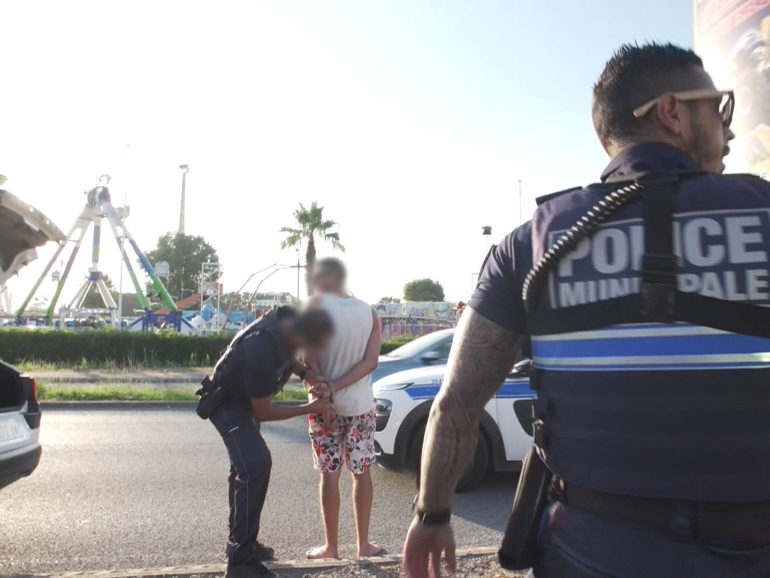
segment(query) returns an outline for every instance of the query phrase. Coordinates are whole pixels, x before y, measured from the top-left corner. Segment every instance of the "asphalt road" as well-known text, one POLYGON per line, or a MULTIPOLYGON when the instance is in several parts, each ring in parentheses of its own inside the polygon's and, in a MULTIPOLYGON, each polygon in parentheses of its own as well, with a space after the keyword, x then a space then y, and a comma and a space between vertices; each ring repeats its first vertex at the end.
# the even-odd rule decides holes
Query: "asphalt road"
MULTIPOLYGON (((223 561, 227 514, 226 481, 228 466, 225 449, 213 426, 200 420, 190 409, 50 409, 44 412, 41 436, 44 449, 41 464, 33 475, 0 491, 0 575, 158 567, 171 565, 208 564, 223 561)), ((263 425, 263 431, 273 456, 273 473, 259 539, 275 547, 280 559, 300 559, 308 548, 321 543, 322 533, 305 418, 263 425)), ((513 498, 515 476, 502 474, 491 476, 479 490, 455 498, 455 531, 459 546, 491 546, 499 542, 513 498)), ((411 517, 410 508, 415 491, 413 476, 374 468, 375 499, 371 537, 392 552, 398 552, 411 517)), ((355 544, 349 478, 344 476, 341 521, 342 556, 353 556, 355 544)))

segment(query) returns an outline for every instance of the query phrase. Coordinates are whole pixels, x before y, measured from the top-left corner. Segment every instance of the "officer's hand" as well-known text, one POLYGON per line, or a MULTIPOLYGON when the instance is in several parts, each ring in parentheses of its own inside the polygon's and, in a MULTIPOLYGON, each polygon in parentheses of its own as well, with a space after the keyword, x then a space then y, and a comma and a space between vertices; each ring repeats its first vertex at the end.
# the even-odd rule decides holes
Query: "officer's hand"
POLYGON ((324 412, 331 407, 328 400, 320 399, 317 398, 311 401, 305 406, 309 414, 319 414, 324 412))
POLYGON ((441 574, 441 562, 442 554, 445 554, 448 572, 454 573, 456 567, 455 550, 455 544, 451 525, 433 526, 422 526, 415 517, 409 529, 404 546, 403 557, 403 568, 407 578, 439 578, 441 574))

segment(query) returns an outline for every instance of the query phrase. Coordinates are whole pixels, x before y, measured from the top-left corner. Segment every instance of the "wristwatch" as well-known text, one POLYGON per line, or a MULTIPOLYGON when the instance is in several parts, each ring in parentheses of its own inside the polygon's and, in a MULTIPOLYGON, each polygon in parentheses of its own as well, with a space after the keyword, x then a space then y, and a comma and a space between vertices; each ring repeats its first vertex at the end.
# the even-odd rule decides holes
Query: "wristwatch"
POLYGON ((417 503, 419 498, 419 494, 417 494, 414 499, 412 506, 412 509, 416 516, 421 526, 442 526, 450 523, 451 519, 451 510, 447 510, 438 512, 433 512, 425 511, 417 507, 417 503))

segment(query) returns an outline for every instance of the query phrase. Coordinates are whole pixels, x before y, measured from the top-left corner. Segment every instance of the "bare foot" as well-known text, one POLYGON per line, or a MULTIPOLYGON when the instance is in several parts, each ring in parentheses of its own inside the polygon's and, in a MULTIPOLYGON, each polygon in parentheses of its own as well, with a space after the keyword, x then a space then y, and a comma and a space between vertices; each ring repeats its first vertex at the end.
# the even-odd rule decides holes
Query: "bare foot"
POLYGON ((358 552, 358 556, 359 558, 380 556, 386 554, 386 550, 382 547, 376 544, 372 543, 367 543, 364 547, 359 547, 358 552))
POLYGON ((306 552, 306 557, 309 559, 324 559, 326 558, 339 559, 339 555, 337 550, 324 545, 317 547, 311 549, 306 552))

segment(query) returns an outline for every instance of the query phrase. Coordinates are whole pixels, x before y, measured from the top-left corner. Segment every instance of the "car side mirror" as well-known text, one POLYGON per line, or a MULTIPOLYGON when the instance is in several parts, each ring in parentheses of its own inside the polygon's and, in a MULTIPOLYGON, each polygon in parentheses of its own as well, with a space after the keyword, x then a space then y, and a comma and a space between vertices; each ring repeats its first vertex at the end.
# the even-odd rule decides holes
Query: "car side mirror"
POLYGON ((432 350, 427 352, 422 355, 421 360, 426 364, 431 364, 440 361, 442 357, 439 351, 432 350))

